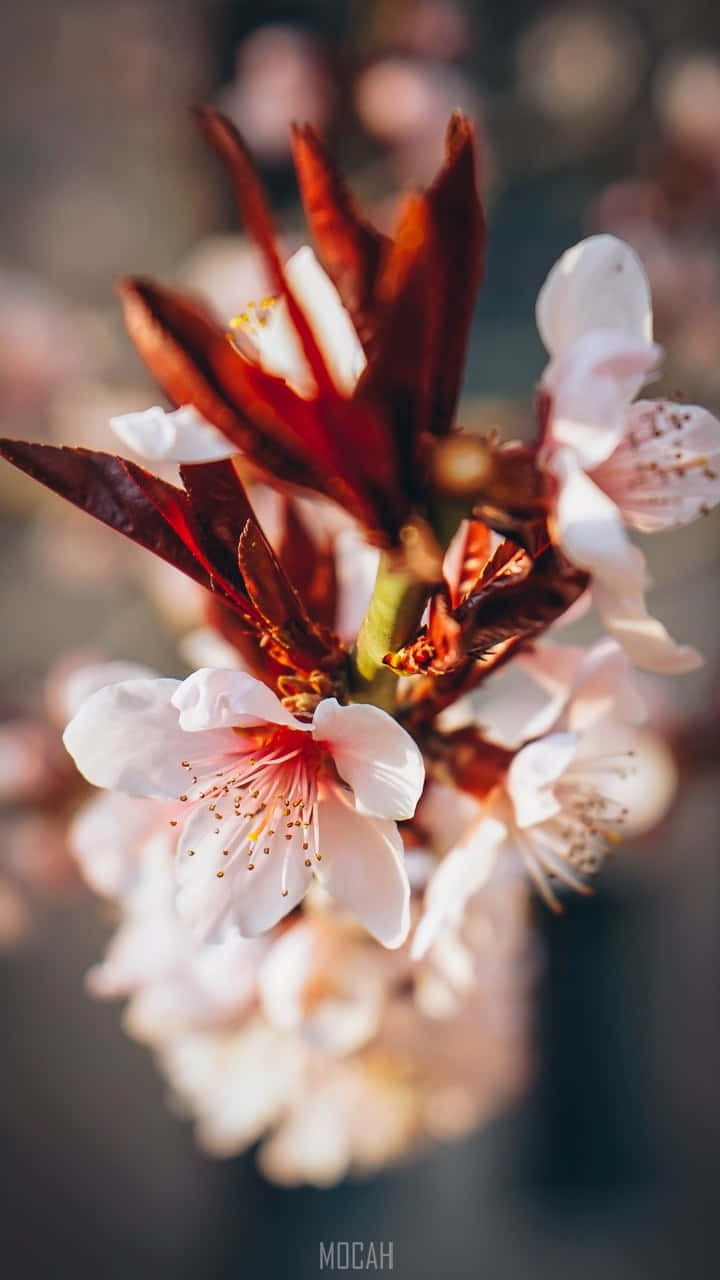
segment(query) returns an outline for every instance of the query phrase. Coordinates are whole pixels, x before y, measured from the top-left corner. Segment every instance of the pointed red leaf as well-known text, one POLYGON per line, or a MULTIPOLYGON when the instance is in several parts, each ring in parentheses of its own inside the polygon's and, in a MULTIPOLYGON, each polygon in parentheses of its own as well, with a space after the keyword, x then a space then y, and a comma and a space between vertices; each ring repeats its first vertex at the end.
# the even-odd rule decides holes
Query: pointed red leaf
POLYGON ((313 468, 304 465, 304 454, 322 450, 323 438, 311 406, 294 393, 282 380, 271 376, 239 355, 222 330, 195 301, 147 279, 124 280, 119 285, 128 330, 142 358, 174 405, 189 403, 259 464, 272 469, 280 477, 311 484, 316 477, 313 468))
POLYGON ((291 321, 299 337, 306 358, 321 394, 337 394, 322 352, 319 347, 312 329, 287 282, 283 264, 279 255, 273 222, 260 180, 246 145, 238 130, 224 115, 209 106, 195 108, 195 115, 202 133, 219 155, 231 178, 240 214, 248 233, 254 240, 263 256, 273 288, 285 297, 291 321))
POLYGON ((259 526, 252 520, 248 520, 240 537, 238 549, 238 558, 242 575, 250 599, 266 623, 268 634, 273 643, 272 654, 279 660, 309 674, 314 669, 336 664, 342 655, 339 646, 325 629, 316 625, 308 615, 298 594, 289 581, 275 553, 259 526))
POLYGON ((449 123, 446 136, 446 156, 444 164, 426 194, 434 229, 432 277, 430 287, 430 310, 435 322, 431 376, 431 396, 429 428, 434 434, 445 434, 452 424, 461 384, 476 294, 482 278, 487 240, 487 227, 484 211, 477 191, 475 134, 472 123, 461 112, 455 112, 449 123))
POLYGON ((312 126, 292 127, 292 151, 301 196, 307 219, 313 233, 319 256, 352 319, 361 342, 366 347, 376 335, 375 287, 382 257, 389 244, 389 240, 362 217, 344 180, 312 126))
POLYGON ((293 502, 286 499, 284 506, 283 535, 278 551, 278 558, 285 573, 303 601, 308 615, 323 626, 332 629, 335 623, 337 608, 337 582, 333 549, 330 539, 326 538, 320 540, 313 538, 293 502))
MULTIPOLYGON (((205 587, 211 586, 208 572, 197 560, 184 539, 163 515, 122 459, 102 452, 7 440, 1 440, 0 454, 24 472, 103 523, 154 553, 205 587)), ((181 507, 184 494, 161 481, 157 484, 172 492, 173 498, 181 507)))

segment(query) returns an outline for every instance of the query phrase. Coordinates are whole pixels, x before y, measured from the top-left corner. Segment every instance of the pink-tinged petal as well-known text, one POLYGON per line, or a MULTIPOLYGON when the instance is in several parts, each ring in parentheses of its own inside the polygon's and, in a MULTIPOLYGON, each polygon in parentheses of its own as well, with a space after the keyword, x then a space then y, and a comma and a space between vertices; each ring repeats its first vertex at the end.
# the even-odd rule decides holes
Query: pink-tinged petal
POLYGON ((243 936, 254 937, 271 928, 300 902, 310 885, 312 874, 294 846, 287 854, 276 845, 268 856, 259 847, 254 856, 249 856, 247 837, 238 839, 232 814, 221 820, 200 803, 187 819, 178 837, 176 870, 180 888, 177 899, 177 910, 196 936, 211 940, 222 939, 236 928, 243 936))
POLYGON ((542 822, 556 815, 561 809, 561 805, 555 795, 554 785, 566 770, 574 757, 577 749, 578 734, 564 732, 550 734, 522 748, 513 760, 507 774, 506 787, 514 807, 517 825, 522 828, 542 822))
POLYGON ((641 722, 647 715, 645 703, 632 682, 630 661, 627 654, 615 639, 607 638, 583 652, 583 660, 576 674, 566 718, 570 731, 584 731, 611 715, 625 724, 641 722))
POLYGON ((71 851, 79 865, 86 881, 96 893, 110 897, 125 899, 135 886, 140 870, 140 854, 154 824, 158 824, 162 809, 156 802, 111 792, 102 792, 95 795, 78 810, 69 829, 68 838, 71 851))
POLYGON ((84 701, 94 693, 106 686, 137 679, 156 678, 157 673, 152 669, 141 664, 117 661, 88 662, 80 666, 75 666, 64 675, 54 680, 54 686, 51 690, 58 720, 65 724, 76 714, 84 701))
POLYGON ((486 817, 473 825, 462 840, 441 862, 431 879, 427 890, 423 913, 415 932, 411 949, 411 957, 417 961, 427 952, 445 926, 457 926, 462 919, 466 905, 470 898, 486 884, 495 865, 500 848, 508 832, 504 823, 492 817, 486 817))
POLYGON ((565 448, 573 452, 579 464, 586 468, 596 466, 608 458, 625 434, 628 408, 657 365, 662 353, 658 346, 613 330, 593 330, 580 338, 565 352, 550 363, 543 376, 542 385, 550 398, 550 409, 540 461, 544 462, 554 449, 565 448))
POLYGON ((568 559, 597 578, 621 590, 628 586, 640 589, 645 585, 646 575, 641 555, 628 539, 619 510, 611 500, 574 462, 566 449, 554 461, 558 490, 553 518, 557 540, 568 559))
MULTIPOLYGON (((135 795, 174 800, 187 791, 188 771, 183 765, 188 747, 188 736, 181 728, 177 711, 171 702, 181 682, 170 679, 146 679, 118 683, 103 688, 86 700, 65 730, 63 741, 81 773, 94 785, 135 795)), ((195 760, 213 760, 213 769, 232 746, 225 731, 200 733, 192 741, 195 760)))
POLYGON ((178 686, 172 698, 173 705, 179 713, 179 722, 182 729, 189 732, 247 727, 268 723, 282 725, 301 730, 307 728, 286 709, 270 688, 248 673, 237 670, 223 670, 204 668, 195 672, 178 686))
POLYGON ((313 737, 326 743, 341 776, 353 788, 358 812, 398 820, 412 818, 424 784, 424 765, 421 753, 412 738, 394 719, 381 709, 368 704, 340 705, 335 698, 323 700, 316 709, 313 720, 313 737))
POLYGON ((642 588, 617 591, 607 584, 596 579, 592 587, 594 604, 606 628, 617 639, 634 665, 639 668, 660 674, 682 674, 693 670, 704 664, 701 655, 691 646, 678 644, 670 635, 662 623, 648 614, 642 588))
POLYGON ((114 416, 110 420, 110 426, 119 439, 136 455, 147 460, 192 463, 227 458, 237 452, 237 448, 220 432, 205 420, 192 405, 184 405, 173 411, 166 411, 157 405, 143 411, 114 416))
POLYGON ((720 501, 720 421, 702 407, 663 401, 638 401, 629 411, 625 435, 609 458, 591 473, 593 480, 618 506, 627 525, 643 532, 650 532, 684 525, 703 515, 720 501))
POLYGON ((314 867, 316 876, 325 889, 354 915, 375 938, 388 948, 397 948, 406 940, 410 923, 410 886, 404 865, 402 840, 395 823, 367 816, 353 807, 337 788, 329 787, 322 796, 319 811, 319 833, 322 859, 314 867))
POLYGON ((567 250, 553 267, 539 293, 536 308, 536 321, 541 338, 551 356, 563 354, 582 335, 595 329, 612 329, 648 342, 652 339, 652 314, 649 284, 645 271, 637 255, 627 244, 611 235, 597 235, 584 240, 567 250))

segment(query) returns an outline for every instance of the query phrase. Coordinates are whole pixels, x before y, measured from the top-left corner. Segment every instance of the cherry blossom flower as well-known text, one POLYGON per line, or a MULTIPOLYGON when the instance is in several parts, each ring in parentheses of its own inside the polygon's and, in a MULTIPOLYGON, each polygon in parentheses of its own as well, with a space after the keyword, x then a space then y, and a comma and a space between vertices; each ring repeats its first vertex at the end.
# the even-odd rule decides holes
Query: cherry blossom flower
POLYGON ((657 367, 662 351, 652 342, 652 313, 648 282, 637 256, 626 244, 607 234, 589 238, 568 250, 550 272, 536 303, 538 329, 551 358, 541 382, 547 412, 538 459, 556 484, 551 523, 560 546, 573 562, 592 574, 593 599, 607 629, 619 639, 637 666, 668 673, 692 670, 701 660, 695 649, 674 642, 660 622, 649 615, 643 599, 648 580, 643 554, 628 539, 625 526, 645 532, 676 527, 694 519, 720 500, 720 423, 703 408, 664 401, 633 400, 657 367))
MULTIPOLYGON (((476 802, 475 816, 468 822, 429 882, 424 915, 414 935, 413 954, 420 957, 447 927, 459 927, 468 901, 486 884, 500 859, 525 868, 549 907, 560 909, 553 881, 585 894, 590 891, 585 879, 598 871, 608 851, 630 827, 634 834, 655 824, 666 810, 674 790, 674 775, 668 774, 664 757, 654 762, 651 751, 643 762, 645 787, 649 793, 656 789, 655 802, 644 807, 643 825, 631 820, 633 776, 638 739, 632 724, 643 718, 643 707, 636 693, 627 687, 628 660, 615 641, 607 640, 583 656, 566 655, 564 688, 556 655, 540 656, 537 675, 551 693, 544 713, 534 709, 527 723, 525 744, 511 757, 482 803, 476 802)), ((493 718, 500 720, 498 699, 493 718)))
POLYGON ((408 734, 380 708, 358 704, 344 707, 332 698, 319 701, 310 724, 296 719, 267 687, 243 672, 203 669, 182 682, 162 679, 132 681, 111 686, 90 697, 67 727, 64 740, 82 772, 96 785, 130 794, 179 801, 189 812, 177 815, 179 908, 201 935, 217 935, 229 921, 251 936, 266 930, 300 902, 314 876, 387 946, 399 946, 407 935, 409 891, 396 820, 412 817, 423 784, 424 770, 421 754, 408 734))

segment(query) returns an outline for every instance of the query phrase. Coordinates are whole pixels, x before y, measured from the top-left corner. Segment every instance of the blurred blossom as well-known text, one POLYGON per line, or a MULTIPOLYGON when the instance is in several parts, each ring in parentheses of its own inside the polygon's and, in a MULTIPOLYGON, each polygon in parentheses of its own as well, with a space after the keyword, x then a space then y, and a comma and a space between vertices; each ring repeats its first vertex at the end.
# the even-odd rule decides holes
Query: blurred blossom
POLYGON ((219 94, 220 106, 237 122, 248 142, 259 157, 269 162, 282 162, 289 156, 290 142, 289 122, 293 120, 311 123, 321 130, 327 121, 332 106, 334 91, 321 44, 314 35, 289 25, 268 25, 255 30, 241 43, 236 56, 236 72, 234 82, 219 94))
POLYGON ((518 40, 516 61, 519 85, 542 112, 572 132, 578 129, 594 135, 614 125, 625 113, 635 98, 643 69, 643 50, 636 31, 627 17, 619 12, 562 6, 540 11, 518 40))
POLYGON ((655 102, 662 121, 670 136, 686 146, 711 153, 715 158, 720 158, 720 57, 707 51, 681 56, 676 56, 661 65, 655 79, 655 102))
POLYGON ((414 180, 425 182, 436 168, 435 158, 442 145, 447 117, 457 107, 478 118, 481 112, 477 87, 458 69, 400 55, 382 57, 371 64, 356 79, 354 90, 355 105, 359 117, 366 129, 381 142, 397 150, 394 159, 402 174, 411 174, 414 180))
POLYGON ((68 378, 75 376, 96 362, 102 365, 107 358, 109 343, 101 320, 90 313, 71 306, 47 284, 29 272, 19 271, 0 265, 0 420, 7 431, 40 429, 51 397, 68 378))
POLYGON ((386 45, 398 45, 419 54, 438 59, 451 59, 466 52, 471 38, 470 14, 466 5, 449 0, 399 0, 387 0, 380 8, 379 20, 383 25, 383 34, 386 45))

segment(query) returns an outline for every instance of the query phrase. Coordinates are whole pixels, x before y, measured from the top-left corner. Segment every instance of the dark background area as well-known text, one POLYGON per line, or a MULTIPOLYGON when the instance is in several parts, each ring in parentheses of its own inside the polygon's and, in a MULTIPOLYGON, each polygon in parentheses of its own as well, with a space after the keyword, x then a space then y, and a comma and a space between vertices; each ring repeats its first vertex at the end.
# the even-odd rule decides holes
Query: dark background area
MULTIPOLYGON (((3 1032, 0 1056, 1 1274, 9 1280, 49 1277, 311 1277, 318 1274, 320 1241, 393 1241, 395 1273, 405 1280, 468 1279, 701 1280, 719 1274, 720 904, 718 777, 707 767, 687 782, 661 831, 631 846, 606 870, 594 900, 573 902, 560 920, 537 908, 536 925, 544 948, 535 1011, 536 1075, 526 1098, 475 1136, 369 1181, 325 1191, 277 1189, 259 1178, 251 1156, 216 1163, 197 1152, 189 1126, 171 1113, 149 1054, 124 1036, 117 1006, 93 1003, 84 990, 84 975, 103 950, 109 923, 85 894, 45 905, 30 938, 0 956, 3 1032)), ((185 108, 231 82, 237 47, 247 34, 272 21, 298 23, 320 41, 336 89, 327 129, 339 156, 373 195, 410 177, 353 113, 352 78, 388 50, 393 5, 313 0, 294 4, 180 0, 62 4, 29 1, 6 9, 0 68, 9 103, 1 151, 5 185, 0 267, 7 284, 0 335, 13 332, 16 272, 55 291, 63 306, 52 338, 62 353, 78 311, 112 336, 98 376, 139 379, 114 315, 110 281, 120 270, 172 276, 179 261, 203 235, 233 226, 222 177, 193 134, 185 108)), ((469 360, 468 392, 490 398, 528 394, 543 364, 531 317, 537 288, 558 253, 584 232, 588 202, 609 183, 647 168, 655 146, 652 69, 674 50, 720 49, 720 17, 715 3, 638 3, 594 8, 630 24, 642 50, 632 105, 609 129, 563 144, 558 124, 537 119, 516 78, 518 40, 552 6, 491 0, 464 5, 469 33, 453 62, 479 94, 493 155, 492 247, 469 360)), ((8 680, 38 673, 64 647, 108 627, 108 609, 117 613, 113 653, 156 660, 164 651, 139 584, 102 585, 82 597, 50 593, 28 550, 27 511, 5 474, 0 573, 8 680)), ((708 668, 673 695, 690 716, 701 713, 716 685, 718 587, 716 522, 678 535, 669 555, 661 538, 656 568, 662 617, 709 654, 708 668)), ((267 182, 290 223, 298 223, 287 159, 265 160, 267 182)), ((9 435, 27 427, 46 438, 45 402, 18 405, 3 401, 9 435)))

